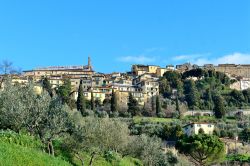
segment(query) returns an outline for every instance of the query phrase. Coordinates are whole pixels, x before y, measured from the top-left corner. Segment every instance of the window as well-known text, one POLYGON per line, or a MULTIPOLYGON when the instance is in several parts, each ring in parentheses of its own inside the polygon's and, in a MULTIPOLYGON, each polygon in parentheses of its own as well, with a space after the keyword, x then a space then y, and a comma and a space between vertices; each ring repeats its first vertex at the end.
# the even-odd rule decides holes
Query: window
POLYGON ((209 123, 208 127, 212 127, 211 123, 210 125, 209 123))
POLYGON ((197 127, 201 127, 201 124, 197 124, 197 127))

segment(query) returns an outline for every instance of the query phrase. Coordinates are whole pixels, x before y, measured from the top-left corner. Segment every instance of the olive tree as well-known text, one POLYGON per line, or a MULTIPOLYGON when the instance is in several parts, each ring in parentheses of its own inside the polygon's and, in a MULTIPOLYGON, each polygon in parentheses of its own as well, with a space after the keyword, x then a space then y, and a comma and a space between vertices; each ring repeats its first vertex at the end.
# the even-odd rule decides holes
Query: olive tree
POLYGON ((5 129, 11 129, 18 132, 22 129, 24 129, 33 135, 37 136, 41 139, 43 143, 47 145, 49 153, 53 155, 54 153, 52 141, 63 133, 67 132, 71 129, 71 125, 70 120, 67 113, 68 107, 65 105, 63 105, 60 99, 56 98, 51 99, 48 93, 46 92, 39 95, 35 93, 33 84, 29 84, 25 86, 16 85, 12 85, 10 81, 6 81, 4 88, 0 93, 0 128, 5 129))
POLYGON ((113 151, 123 153, 127 145, 130 138, 129 134, 129 130, 127 124, 116 119, 104 118, 99 118, 87 117, 76 122, 75 120, 75 132, 71 135, 71 139, 68 139, 66 142, 70 147, 76 157, 81 160, 82 164, 85 162, 82 156, 81 157, 79 151, 86 151, 91 154, 91 157, 89 165, 93 163, 94 159, 97 155, 102 154, 107 151, 113 151))

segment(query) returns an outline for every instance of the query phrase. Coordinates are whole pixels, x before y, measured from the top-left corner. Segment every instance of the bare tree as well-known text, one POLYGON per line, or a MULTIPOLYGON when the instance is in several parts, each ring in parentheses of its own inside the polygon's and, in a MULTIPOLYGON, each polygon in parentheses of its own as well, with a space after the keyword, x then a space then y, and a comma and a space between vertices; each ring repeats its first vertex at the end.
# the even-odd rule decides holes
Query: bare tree
POLYGON ((5 74, 10 74, 13 70, 13 66, 12 68, 13 63, 7 60, 3 60, 0 65, 0 70, 3 74, 7 75, 5 74))

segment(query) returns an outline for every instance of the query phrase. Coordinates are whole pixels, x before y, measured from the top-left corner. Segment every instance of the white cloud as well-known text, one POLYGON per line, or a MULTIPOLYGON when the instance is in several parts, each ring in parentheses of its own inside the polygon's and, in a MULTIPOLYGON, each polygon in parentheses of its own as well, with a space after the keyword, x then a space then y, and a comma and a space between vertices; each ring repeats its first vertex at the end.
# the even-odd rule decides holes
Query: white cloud
POLYGON ((237 64, 249 64, 250 62, 250 54, 245 53, 241 53, 237 52, 235 53, 234 53, 218 57, 217 58, 213 57, 209 58, 210 53, 204 54, 198 54, 182 55, 176 56, 172 58, 175 61, 184 61, 189 62, 193 64, 201 65, 208 64, 213 64, 215 65, 228 63, 229 65, 230 63, 237 64))
POLYGON ((180 56, 176 56, 172 58, 174 61, 179 61, 186 60, 190 59, 190 56, 188 55, 178 55, 180 56))
POLYGON ((210 53, 205 53, 203 54, 194 54, 180 55, 173 57, 172 60, 177 61, 191 61, 191 60, 199 58, 210 55, 210 53))
POLYGON ((231 54, 222 56, 217 58, 201 58, 193 59, 191 62, 195 64, 201 65, 206 64, 215 64, 215 65, 228 63, 229 64, 249 64, 250 62, 250 54, 240 53, 236 53, 238 52, 231 54))
POLYGON ((142 55, 138 55, 140 56, 125 56, 118 58, 118 61, 124 62, 135 63, 143 63, 141 64, 155 62, 156 58, 151 56, 150 57, 142 55))

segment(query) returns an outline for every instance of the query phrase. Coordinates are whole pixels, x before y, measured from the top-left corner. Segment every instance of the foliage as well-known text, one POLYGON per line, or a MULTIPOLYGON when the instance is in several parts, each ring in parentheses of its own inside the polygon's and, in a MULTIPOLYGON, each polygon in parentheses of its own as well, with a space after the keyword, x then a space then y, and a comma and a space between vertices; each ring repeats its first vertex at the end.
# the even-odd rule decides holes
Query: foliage
POLYGON ((111 103, 111 112, 118 112, 118 108, 117 99, 116 92, 115 94, 114 90, 112 90, 111 103))
MULTIPOLYGON (((99 155, 95 157, 95 159, 92 164, 94 165, 92 166, 142 166, 142 162, 138 159, 133 158, 129 156, 125 156, 125 157, 118 156, 118 160, 114 160, 110 162, 106 160, 106 157, 102 155, 99 155)), ((88 153, 84 152, 80 154, 85 160, 85 166, 86 164, 87 166, 91 159, 91 155, 88 153)), ((82 163, 75 157, 74 157, 72 162, 74 166, 75 165, 82 165, 82 163)), ((116 156, 117 158, 117 153, 116 156)))
POLYGON ((229 104, 233 105, 231 106, 242 107, 245 100, 245 98, 242 92, 234 89, 234 90, 231 91, 230 96, 229 104))
POLYGON ((224 143, 220 141, 218 137, 213 135, 199 134, 197 135, 192 136, 188 137, 185 137, 177 142, 176 147, 180 152, 190 156, 190 157, 194 163, 201 165, 206 165, 215 163, 219 162, 224 159, 225 151, 224 143))
POLYGON ((186 102, 187 100, 188 106, 190 109, 194 109, 199 107, 199 97, 200 99, 198 92, 197 87, 196 89, 195 82, 192 80, 187 80, 186 82, 185 80, 184 86, 184 90, 185 98, 186 102))
POLYGON ((45 153, 36 149, 34 149, 30 147, 25 147, 18 145, 10 143, 8 143, 0 141, 0 165, 10 166, 14 165, 25 166, 29 165, 30 166, 40 166, 45 165, 56 166, 60 165, 61 166, 67 166, 72 165, 68 163, 59 158, 52 157, 45 153))
POLYGON ((142 160, 144 164, 144 165, 148 166, 152 166, 152 165, 156 166, 163 165, 169 165, 167 155, 164 155, 161 150, 161 142, 159 138, 155 137, 148 137, 144 135, 140 135, 142 136, 134 137, 133 139, 130 144, 131 144, 127 150, 128 151, 127 153, 142 160))
POLYGON ((33 132, 37 129, 37 124, 43 121, 44 113, 47 109, 49 105, 50 101, 50 97, 45 93, 43 93, 39 96, 35 94, 33 89, 33 85, 25 86, 24 87, 17 85, 14 86, 10 84, 12 83, 7 82, 3 91, 0 92, 0 117, 1 115, 0 123, 0 127, 3 129, 11 129, 18 132, 22 128, 26 128, 28 131, 33 132))
POLYGON ((64 79, 63 81, 63 85, 62 85, 57 89, 57 93, 58 95, 61 99, 64 105, 65 103, 68 104, 70 107, 71 101, 70 95, 71 93, 71 84, 70 79, 64 79))
POLYGON ((169 97, 171 94, 171 89, 170 85, 168 81, 165 77, 164 77, 160 79, 159 84, 159 91, 162 93, 163 97, 169 97))
POLYGON ((131 93, 129 94, 128 105, 127 103, 128 107, 128 112, 133 116, 140 115, 140 108, 139 108, 137 100, 133 98, 132 94, 131 93))
POLYGON ((159 81, 159 89, 160 93, 163 97, 173 101, 177 98, 174 97, 178 96, 180 102, 188 104, 189 109, 212 110, 214 106, 213 97, 215 92, 221 94, 222 99, 226 101, 225 104, 228 108, 234 107, 237 108, 244 108, 250 106, 250 90, 239 91, 230 89, 230 85, 232 82, 228 76, 224 73, 213 70, 196 68, 197 69, 193 69, 183 72, 185 73, 179 73, 176 71, 167 71, 164 75, 159 81), (185 96, 182 95, 184 91, 185 96))
POLYGON ((156 114, 159 118, 160 117, 162 110, 161 109, 161 105, 159 97, 159 95, 157 95, 156 98, 156 114))
POLYGON ((245 142, 249 143, 250 141, 250 128, 244 128, 240 133, 240 139, 245 142))
POLYGON ((204 76, 205 75, 205 71, 202 69, 198 68, 196 69, 192 69, 187 71, 183 73, 182 77, 183 79, 191 77, 196 77, 200 78, 204 76))
POLYGON ((29 136, 25 134, 19 133, 13 132, 15 131, 7 130, 0 130, 0 142, 5 143, 14 144, 19 145, 23 147, 27 147, 37 149, 42 149, 43 146, 42 145, 41 141, 37 139, 32 136, 29 136))
POLYGON ((250 155, 244 154, 231 154, 233 155, 229 155, 226 157, 228 161, 237 161, 241 163, 250 163, 250 155))
POLYGON ((39 137, 44 144, 48 144, 48 150, 52 155, 54 154, 52 141, 56 138, 61 134, 67 132, 70 128, 71 124, 67 113, 68 107, 62 103, 59 99, 55 98, 51 99, 45 92, 40 95, 35 94, 34 90, 32 85, 22 86, 6 84, 5 88, 0 94, 0 117, 1 115, 0 124, 1 129, 11 129, 18 132, 22 129, 24 129, 33 135, 39 137))
POLYGON ((45 90, 49 93, 50 97, 53 97, 53 90, 51 85, 47 77, 43 79, 42 82, 42 86, 44 90, 45 90))
POLYGON ((214 114, 216 118, 222 118, 225 114, 225 108, 223 98, 218 94, 213 97, 214 105, 214 114))
POLYGON ((87 115, 86 110, 86 106, 84 94, 83 92, 82 81, 80 81, 80 84, 78 90, 78 95, 76 103, 77 107, 77 110, 83 115, 81 116, 85 116, 87 115))
POLYGON ((250 103, 250 88, 247 89, 242 91, 243 95, 244 95, 245 101, 246 103, 250 103))
POLYGON ((90 100, 91 104, 91 110, 94 111, 95 109, 95 102, 93 94, 93 92, 91 92, 91 102, 90 100))
POLYGON ((180 125, 173 125, 165 124, 162 129, 158 134, 159 137, 165 140, 172 141, 176 141, 183 137, 184 135, 182 128, 180 125))
POLYGON ((163 77, 166 78, 169 83, 170 87, 173 88, 177 89, 177 88, 180 83, 181 78, 181 74, 179 72, 175 71, 168 71, 164 73, 163 77))

